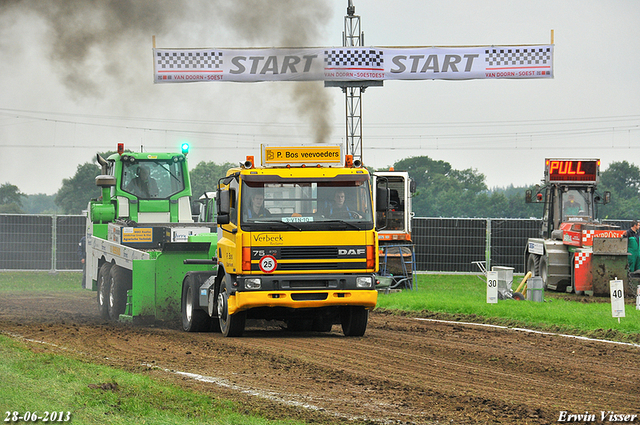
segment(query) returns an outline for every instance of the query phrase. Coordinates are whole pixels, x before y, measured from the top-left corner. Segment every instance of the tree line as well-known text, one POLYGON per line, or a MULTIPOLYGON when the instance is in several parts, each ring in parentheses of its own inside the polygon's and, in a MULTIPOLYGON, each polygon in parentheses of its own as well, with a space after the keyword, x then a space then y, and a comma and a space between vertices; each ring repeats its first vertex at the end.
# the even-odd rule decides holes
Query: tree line
MULTIPOLYGON (((407 171, 416 184, 417 190, 413 198, 413 210, 417 217, 433 217, 542 218, 542 204, 525 204, 525 190, 535 188, 535 183, 529 186, 488 188, 485 181, 486 176, 473 169, 456 170, 450 163, 424 156, 401 159, 392 165, 396 171, 407 171)), ((95 184, 95 178, 102 171, 96 162, 87 162, 78 166, 75 174, 62 182, 62 186, 55 195, 36 194, 27 196, 15 185, 8 182, 0 186, 0 213, 33 214, 41 213, 80 214, 87 206, 89 200, 100 196, 100 190, 95 184)), ((611 203, 600 207, 600 218, 607 218, 625 220, 638 219, 640 212, 640 167, 625 161, 611 163, 607 170, 601 171, 598 192, 611 191, 611 203)), ((190 172, 193 198, 197 199, 206 191, 214 191, 218 181, 234 164, 201 161, 190 172)), ((113 152, 105 152, 102 156, 106 157, 113 152)))

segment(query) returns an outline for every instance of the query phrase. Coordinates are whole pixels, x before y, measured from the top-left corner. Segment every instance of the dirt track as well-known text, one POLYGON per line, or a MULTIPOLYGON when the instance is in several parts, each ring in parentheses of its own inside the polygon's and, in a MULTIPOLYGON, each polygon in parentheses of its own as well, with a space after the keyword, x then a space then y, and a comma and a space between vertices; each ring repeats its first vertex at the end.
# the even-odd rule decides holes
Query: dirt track
POLYGON ((50 344, 32 344, 34 350, 61 350, 94 362, 112 365, 151 374, 197 390, 240 401, 244 411, 257 412, 272 418, 293 417, 313 422, 450 423, 480 423, 533 424, 556 423, 562 410, 572 414, 595 414, 599 422, 601 410, 640 415, 640 348, 635 347, 457 323, 445 323, 373 313, 366 335, 361 338, 345 338, 337 325, 330 334, 292 333, 276 328, 249 328, 244 337, 233 339, 210 333, 189 334, 166 327, 139 327, 101 322, 98 316, 94 292, 77 292, 72 299, 47 294, 37 298, 0 297, 0 330, 15 337, 43 341, 50 344))

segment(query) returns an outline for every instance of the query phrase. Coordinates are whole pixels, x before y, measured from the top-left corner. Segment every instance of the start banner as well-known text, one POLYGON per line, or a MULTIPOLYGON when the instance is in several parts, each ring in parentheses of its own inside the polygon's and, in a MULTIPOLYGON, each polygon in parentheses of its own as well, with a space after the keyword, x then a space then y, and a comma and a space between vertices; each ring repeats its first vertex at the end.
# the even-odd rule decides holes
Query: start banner
POLYGON ((155 83, 169 83, 215 81, 248 82, 271 81, 339 81, 448 79, 452 80, 475 79, 492 79, 553 78, 553 45, 524 45, 519 46, 451 47, 415 47, 407 48, 361 47, 251 49, 153 49, 155 83))

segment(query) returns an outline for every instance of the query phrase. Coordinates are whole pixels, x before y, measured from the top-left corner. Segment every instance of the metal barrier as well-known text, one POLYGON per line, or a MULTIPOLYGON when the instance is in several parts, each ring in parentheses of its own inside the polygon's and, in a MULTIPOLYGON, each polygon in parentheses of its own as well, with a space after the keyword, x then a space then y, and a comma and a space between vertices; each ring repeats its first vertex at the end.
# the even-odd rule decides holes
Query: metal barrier
POLYGON ((81 215, 32 215, 0 214, 0 270, 47 270, 51 271, 74 270, 82 270, 82 265, 77 255, 78 245, 85 232, 85 217, 81 215))
MULTIPOLYGON (((485 261, 488 269, 493 265, 513 267, 515 273, 524 273, 524 252, 528 237, 538 237, 541 224, 540 219, 448 218, 430 218, 414 217, 412 223, 415 258, 413 266, 416 271, 478 273, 477 266, 472 262, 485 261)), ((0 214, 0 270, 81 270, 82 266, 77 255, 78 244, 85 233, 85 217, 81 215, 28 215, 0 214)), ((630 220, 604 220, 606 224, 616 225, 623 229, 629 228, 630 220)))
MULTIPOLYGON (((476 262, 483 261, 489 271, 493 265, 513 267, 515 273, 525 273, 524 254, 528 239, 532 237, 540 237, 541 219, 449 218, 416 218, 412 222, 412 237, 415 244, 416 270, 432 272, 447 272, 478 273, 476 262)), ((632 221, 629 220, 603 220, 603 223, 627 229, 632 221)))

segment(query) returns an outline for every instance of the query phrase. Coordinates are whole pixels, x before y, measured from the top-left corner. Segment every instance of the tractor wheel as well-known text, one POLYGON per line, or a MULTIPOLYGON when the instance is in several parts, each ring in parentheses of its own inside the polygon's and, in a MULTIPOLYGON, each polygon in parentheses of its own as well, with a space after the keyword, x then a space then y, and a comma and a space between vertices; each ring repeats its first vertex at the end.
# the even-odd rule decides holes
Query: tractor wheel
POLYGON ((525 300, 525 298, 523 294, 519 292, 513 292, 512 297, 514 300, 519 301, 525 300))
POLYGON ((539 274, 542 280, 544 290, 548 289, 547 284, 548 286, 548 257, 544 256, 540 258, 539 269, 540 273, 539 274))
POLYGON ((363 336, 366 330, 368 319, 368 311, 364 307, 352 306, 350 307, 345 307, 341 312, 341 323, 344 335, 347 336, 363 336))
POLYGON ((98 273, 97 282, 97 295, 98 309, 101 319, 108 320, 109 318, 108 304, 110 285, 110 273, 111 263, 104 263, 100 268, 98 273))
POLYGON ((527 263, 526 272, 531 272, 533 277, 534 276, 539 276, 540 274, 540 256, 536 254, 529 254, 527 258, 527 263))
POLYGON ((131 276, 128 270, 116 265, 111 267, 110 274, 110 283, 108 303, 108 308, 109 316, 112 321, 118 321, 120 314, 124 313, 126 308, 127 292, 131 287, 131 276))
POLYGON ((210 328, 211 320, 206 312, 196 307, 198 304, 198 282, 189 274, 184 280, 183 284, 181 302, 182 326, 183 330, 187 332, 197 332, 208 331, 210 328))
POLYGON ((220 330, 225 337, 238 337, 243 334, 245 326, 246 312, 237 312, 233 315, 229 314, 228 307, 228 303, 230 290, 225 278, 221 284, 221 286, 217 300, 217 308, 220 330))

